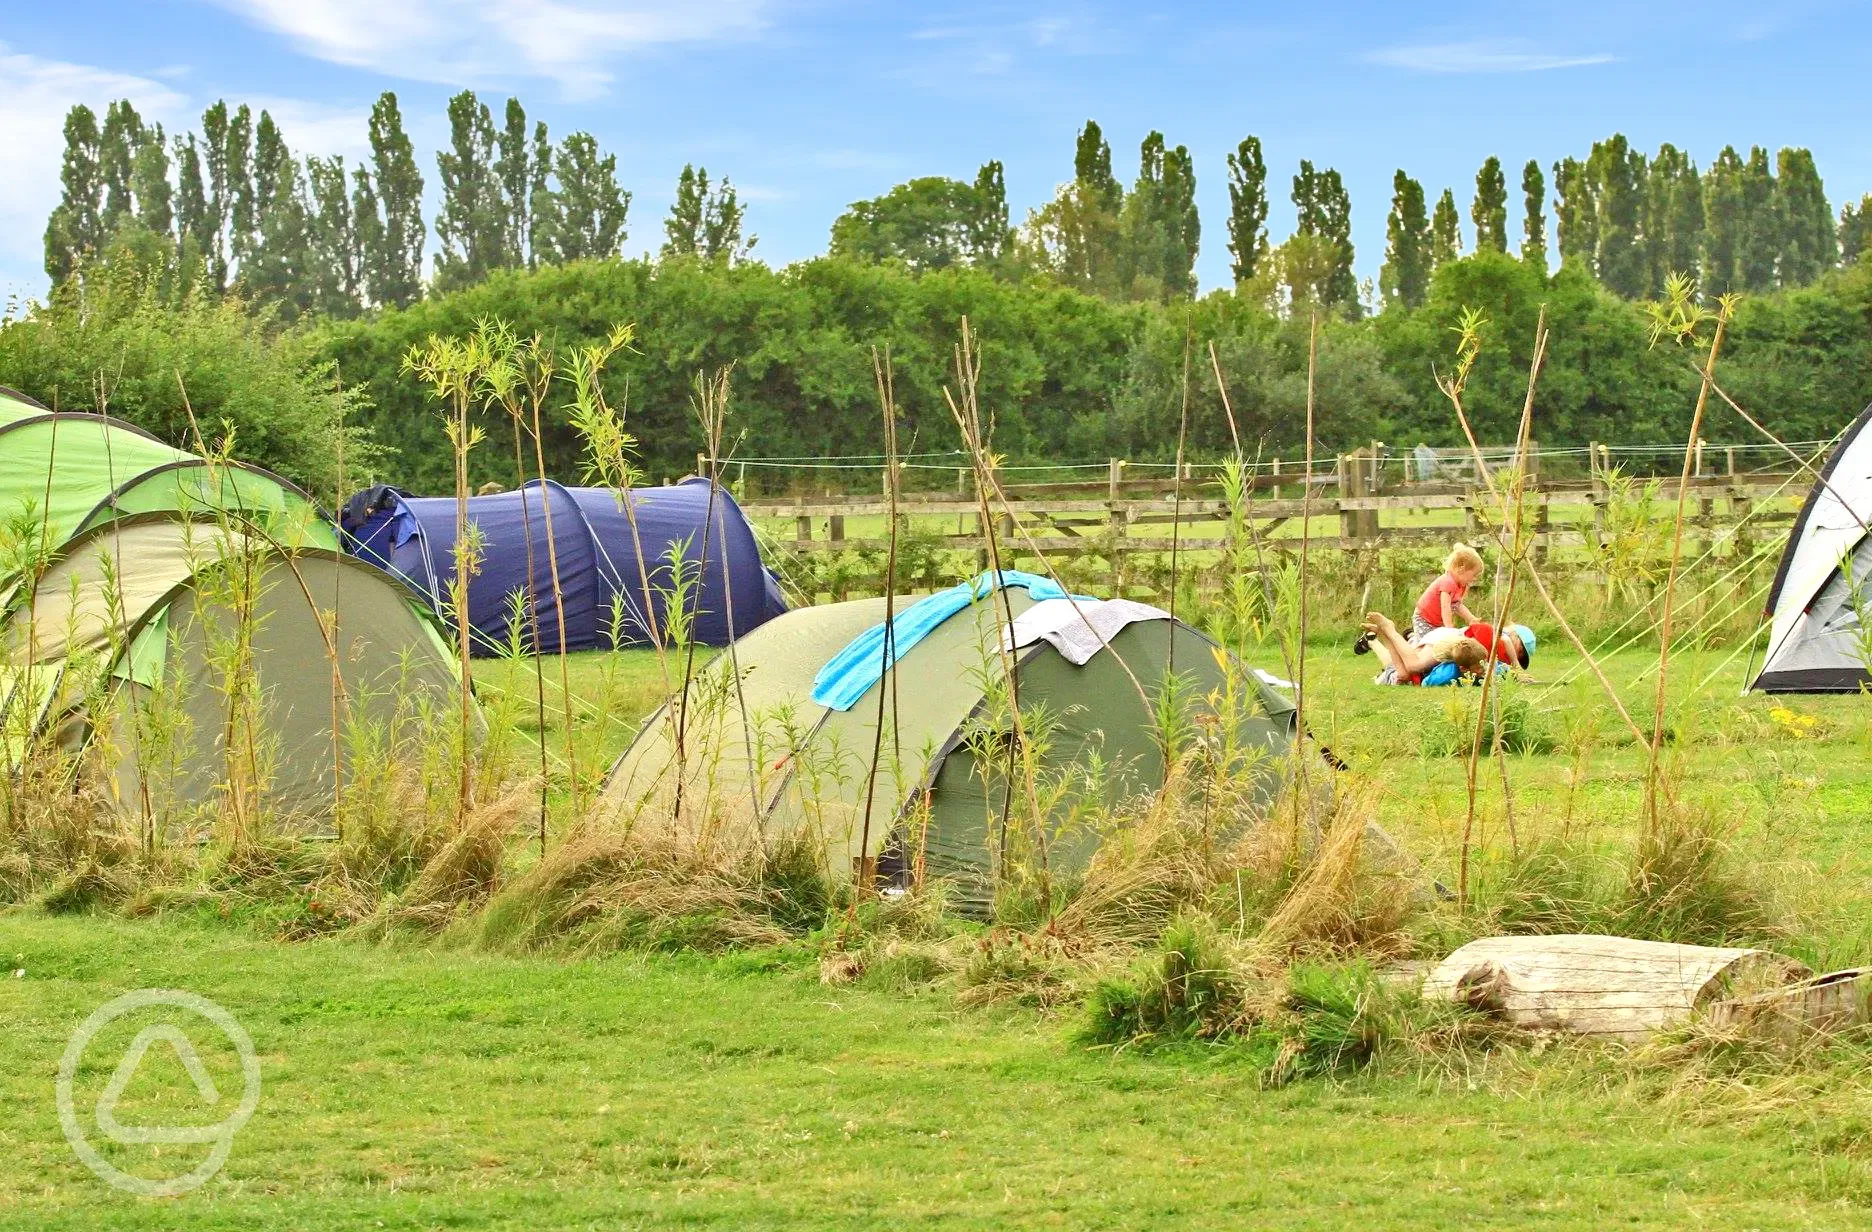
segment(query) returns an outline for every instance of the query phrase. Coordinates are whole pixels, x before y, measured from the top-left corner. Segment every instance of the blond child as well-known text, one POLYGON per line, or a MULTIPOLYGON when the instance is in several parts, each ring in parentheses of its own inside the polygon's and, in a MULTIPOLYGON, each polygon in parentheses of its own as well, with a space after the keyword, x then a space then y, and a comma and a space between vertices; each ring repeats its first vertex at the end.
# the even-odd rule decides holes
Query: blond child
POLYGON ((1464 603, 1467 591, 1480 578, 1483 568, 1481 557, 1474 549, 1459 543, 1453 547, 1445 562, 1444 572, 1427 587, 1414 607, 1410 640, 1419 641, 1434 628, 1463 628, 1478 621, 1464 603))

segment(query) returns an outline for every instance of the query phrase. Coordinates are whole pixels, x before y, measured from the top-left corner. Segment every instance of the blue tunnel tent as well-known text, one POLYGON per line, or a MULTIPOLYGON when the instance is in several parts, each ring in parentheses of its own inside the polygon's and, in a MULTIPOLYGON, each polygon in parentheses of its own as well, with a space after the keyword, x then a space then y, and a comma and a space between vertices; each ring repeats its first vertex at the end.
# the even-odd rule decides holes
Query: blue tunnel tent
MULTIPOLYGON (((616 491, 530 481, 520 490, 470 497, 467 516, 483 537, 480 571, 468 583, 468 615, 474 654, 492 656, 517 640, 523 649, 558 649, 562 622, 553 590, 553 558, 557 563, 566 650, 610 648, 614 600, 620 613, 618 645, 649 645, 651 628, 666 634, 667 605, 676 580, 670 557, 679 544, 690 591, 691 637, 709 646, 726 644, 787 610, 777 580, 763 564, 753 530, 725 488, 714 490, 714 526, 704 534, 711 502, 709 480, 693 477, 675 485, 631 490, 637 535, 616 491), (518 612, 522 627, 514 630, 515 594, 527 595, 529 558, 540 636, 532 637, 524 602, 518 612)), ((403 578, 446 616, 454 569, 457 502, 453 497, 416 497, 391 486, 359 491, 348 503, 342 518, 346 550, 403 578)))

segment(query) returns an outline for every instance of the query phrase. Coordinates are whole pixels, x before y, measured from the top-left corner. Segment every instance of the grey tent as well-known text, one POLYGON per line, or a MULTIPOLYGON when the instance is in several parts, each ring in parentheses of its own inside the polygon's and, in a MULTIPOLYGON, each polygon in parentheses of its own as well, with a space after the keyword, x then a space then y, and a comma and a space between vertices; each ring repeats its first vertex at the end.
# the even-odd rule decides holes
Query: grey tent
POLYGON ((1872 598, 1864 593, 1865 580, 1872 574, 1872 436, 1870 405, 1847 429, 1824 465, 1797 518, 1768 593, 1767 613, 1772 619, 1769 647, 1762 668, 1750 687, 1759 691, 1799 693, 1855 692, 1872 680, 1868 660, 1872 655, 1872 630, 1861 626, 1860 611, 1872 598))
MULTIPOLYGON (((966 914, 987 914, 1002 848, 1003 817, 1031 811, 1018 801, 1010 808, 1004 770, 1007 733, 991 729, 1003 668, 995 643, 1009 606, 1017 621, 1037 604, 1029 591, 1010 588, 966 604, 898 654, 881 676, 877 650, 856 657, 871 668, 844 699, 825 702, 828 669, 881 631, 885 601, 866 599, 793 610, 755 629, 701 670, 685 694, 650 719, 608 776, 600 808, 629 824, 673 825, 711 835, 811 836, 834 875, 846 876, 867 865, 889 880, 916 864, 952 883, 951 903, 966 914), (874 782, 869 772, 874 747, 881 748, 874 782), (682 817, 674 818, 680 782, 682 817)), ((1118 629, 1081 665, 1044 639, 1013 655, 1022 709, 1046 727, 1040 776, 1045 784, 1050 868, 1068 875, 1084 868, 1103 837, 1088 819, 1162 785, 1164 768, 1157 720, 1169 709, 1194 732, 1216 733, 1218 711, 1233 713, 1232 735, 1263 768, 1257 779, 1265 800, 1276 789, 1278 756, 1291 746, 1295 717, 1293 703, 1195 628, 1159 614, 1118 629)))

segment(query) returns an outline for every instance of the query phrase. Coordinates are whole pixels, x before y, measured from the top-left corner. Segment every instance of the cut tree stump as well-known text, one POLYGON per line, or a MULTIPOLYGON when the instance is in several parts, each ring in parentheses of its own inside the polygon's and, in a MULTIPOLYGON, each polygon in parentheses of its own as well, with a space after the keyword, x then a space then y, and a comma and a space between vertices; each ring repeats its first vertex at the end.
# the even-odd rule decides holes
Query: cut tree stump
POLYGON ((1713 1003, 1708 1012, 1711 1023, 1717 1027, 1746 1029, 1765 1032, 1790 1040, 1809 1033, 1837 1031, 1872 1022, 1872 968, 1856 968, 1833 972, 1782 987, 1713 1003))
POLYGON ((1694 1010, 1717 1001, 1781 986, 1812 974, 1803 964, 1768 951, 1679 945, 1596 934, 1486 938, 1465 945, 1437 964, 1423 983, 1425 998, 1461 1001, 1524 1028, 1631 1039, 1685 1022, 1694 1010))

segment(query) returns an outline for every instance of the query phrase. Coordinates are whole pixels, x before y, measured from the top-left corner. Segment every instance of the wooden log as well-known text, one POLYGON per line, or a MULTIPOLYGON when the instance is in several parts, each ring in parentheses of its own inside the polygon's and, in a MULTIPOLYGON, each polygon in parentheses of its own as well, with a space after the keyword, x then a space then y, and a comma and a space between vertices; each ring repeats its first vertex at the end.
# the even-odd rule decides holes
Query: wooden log
POLYGON ((1790 1040, 1812 1033, 1834 1032, 1872 1022, 1872 968, 1854 968, 1829 973, 1782 987, 1712 1003, 1707 1014, 1712 1024, 1720 1028, 1760 1031, 1790 1040))
POLYGON ((1811 973, 1797 961, 1762 950, 1690 946, 1597 935, 1490 937, 1461 947, 1436 966, 1424 982, 1424 997, 1464 1002, 1524 1028, 1628 1039, 1684 1023, 1695 1010, 1715 1002, 1805 977, 1811 973))

